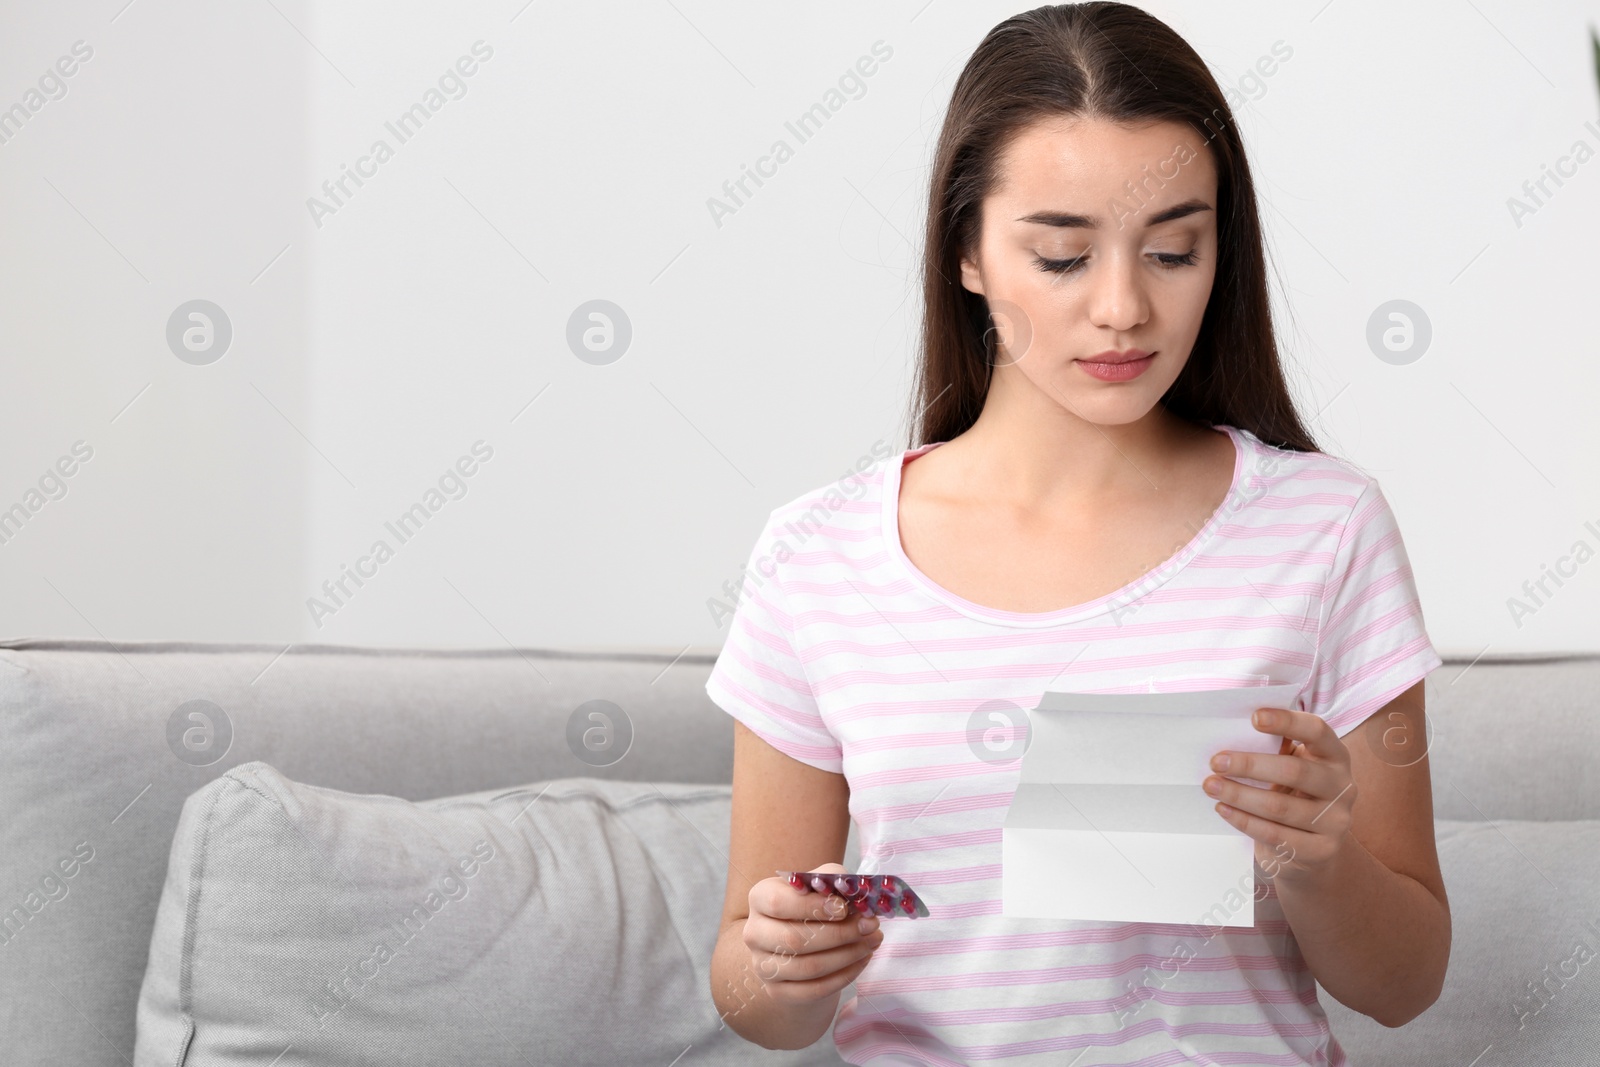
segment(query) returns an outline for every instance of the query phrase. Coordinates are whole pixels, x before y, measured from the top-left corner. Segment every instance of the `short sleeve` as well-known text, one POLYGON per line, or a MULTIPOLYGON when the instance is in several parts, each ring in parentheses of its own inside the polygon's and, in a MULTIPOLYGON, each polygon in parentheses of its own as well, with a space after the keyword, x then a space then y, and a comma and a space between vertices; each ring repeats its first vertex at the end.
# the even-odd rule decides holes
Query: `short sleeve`
POLYGON ((838 774, 843 772, 842 748, 823 719, 796 648, 793 625, 774 564, 757 543, 745 572, 742 589, 724 644, 704 688, 711 700, 778 750, 803 763, 838 774))
POLYGON ((1396 519, 1377 481, 1371 479, 1359 496, 1342 531, 1323 593, 1311 680, 1305 694, 1305 709, 1325 719, 1340 738, 1442 663, 1427 634, 1412 570, 1396 519))

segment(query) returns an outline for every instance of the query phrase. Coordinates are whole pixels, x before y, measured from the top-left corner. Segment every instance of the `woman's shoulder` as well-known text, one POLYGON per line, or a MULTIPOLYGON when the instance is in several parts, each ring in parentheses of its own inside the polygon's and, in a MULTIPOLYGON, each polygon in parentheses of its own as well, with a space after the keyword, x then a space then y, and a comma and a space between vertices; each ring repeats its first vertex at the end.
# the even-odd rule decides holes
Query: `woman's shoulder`
POLYGON ((866 455, 828 482, 814 486, 771 509, 761 533, 767 555, 776 561, 779 573, 801 578, 843 565, 852 568, 876 559, 881 548, 882 490, 887 463, 901 461, 904 453, 875 446, 871 455, 866 455))
POLYGON ((1253 486, 1295 496, 1327 496, 1352 501, 1377 483, 1376 478, 1347 459, 1325 451, 1305 451, 1268 444, 1248 430, 1236 429, 1246 450, 1244 474, 1253 486))
POLYGON ((769 525, 790 530, 800 529, 824 533, 831 529, 872 529, 881 513, 881 492, 889 462, 903 461, 903 453, 875 447, 872 454, 864 455, 840 475, 827 482, 808 489, 774 508, 769 515, 769 525))

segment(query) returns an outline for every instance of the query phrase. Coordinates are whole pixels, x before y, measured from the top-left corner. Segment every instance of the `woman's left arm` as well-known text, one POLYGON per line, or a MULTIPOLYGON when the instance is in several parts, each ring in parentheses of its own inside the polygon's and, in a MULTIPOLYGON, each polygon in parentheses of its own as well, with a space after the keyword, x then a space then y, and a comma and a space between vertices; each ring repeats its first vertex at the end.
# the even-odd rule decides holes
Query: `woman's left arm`
POLYGON ((1340 739, 1324 719, 1307 712, 1265 708, 1256 714, 1255 728, 1300 743, 1284 754, 1221 752, 1232 761, 1204 781, 1223 818, 1255 840, 1257 861, 1275 884, 1282 909, 1312 973, 1333 998, 1391 1028, 1404 1025, 1435 1003, 1442 989, 1451 946, 1451 919, 1435 843, 1423 682, 1419 681, 1340 739), (1233 781, 1219 774, 1273 783, 1270 789, 1233 781))

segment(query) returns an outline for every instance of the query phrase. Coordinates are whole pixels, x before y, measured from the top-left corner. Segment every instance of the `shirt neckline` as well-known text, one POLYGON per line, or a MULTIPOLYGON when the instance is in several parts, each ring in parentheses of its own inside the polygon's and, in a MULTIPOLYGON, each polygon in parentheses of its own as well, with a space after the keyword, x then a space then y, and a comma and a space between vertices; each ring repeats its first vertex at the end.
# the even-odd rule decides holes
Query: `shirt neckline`
POLYGON ((1235 461, 1229 489, 1222 502, 1199 531, 1181 550, 1132 582, 1095 600, 1047 612, 1014 612, 984 606, 964 598, 941 586, 917 568, 905 553, 900 540, 898 522, 898 502, 904 464, 947 442, 932 442, 906 450, 887 465, 882 482, 880 528, 890 559, 931 596, 962 614, 978 621, 1017 627, 1044 627, 1077 621, 1102 614, 1121 604, 1130 604, 1169 580, 1206 546, 1223 523, 1240 488, 1244 476, 1246 453, 1250 446, 1244 432, 1225 424, 1210 424, 1212 429, 1226 431, 1235 448, 1235 461))

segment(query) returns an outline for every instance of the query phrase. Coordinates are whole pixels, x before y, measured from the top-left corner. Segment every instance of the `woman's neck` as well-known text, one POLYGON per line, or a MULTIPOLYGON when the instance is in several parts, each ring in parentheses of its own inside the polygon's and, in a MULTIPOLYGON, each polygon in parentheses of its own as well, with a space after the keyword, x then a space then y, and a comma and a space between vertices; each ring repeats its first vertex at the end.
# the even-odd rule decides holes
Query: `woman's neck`
POLYGON ((1004 412, 989 402, 972 427, 937 450, 954 482, 966 486, 973 495, 1006 501, 1027 510, 1048 511, 1134 494, 1139 496, 1167 484, 1212 430, 1174 416, 1159 404, 1138 421, 1120 424, 1097 424, 1056 407, 1032 412, 1004 412))

